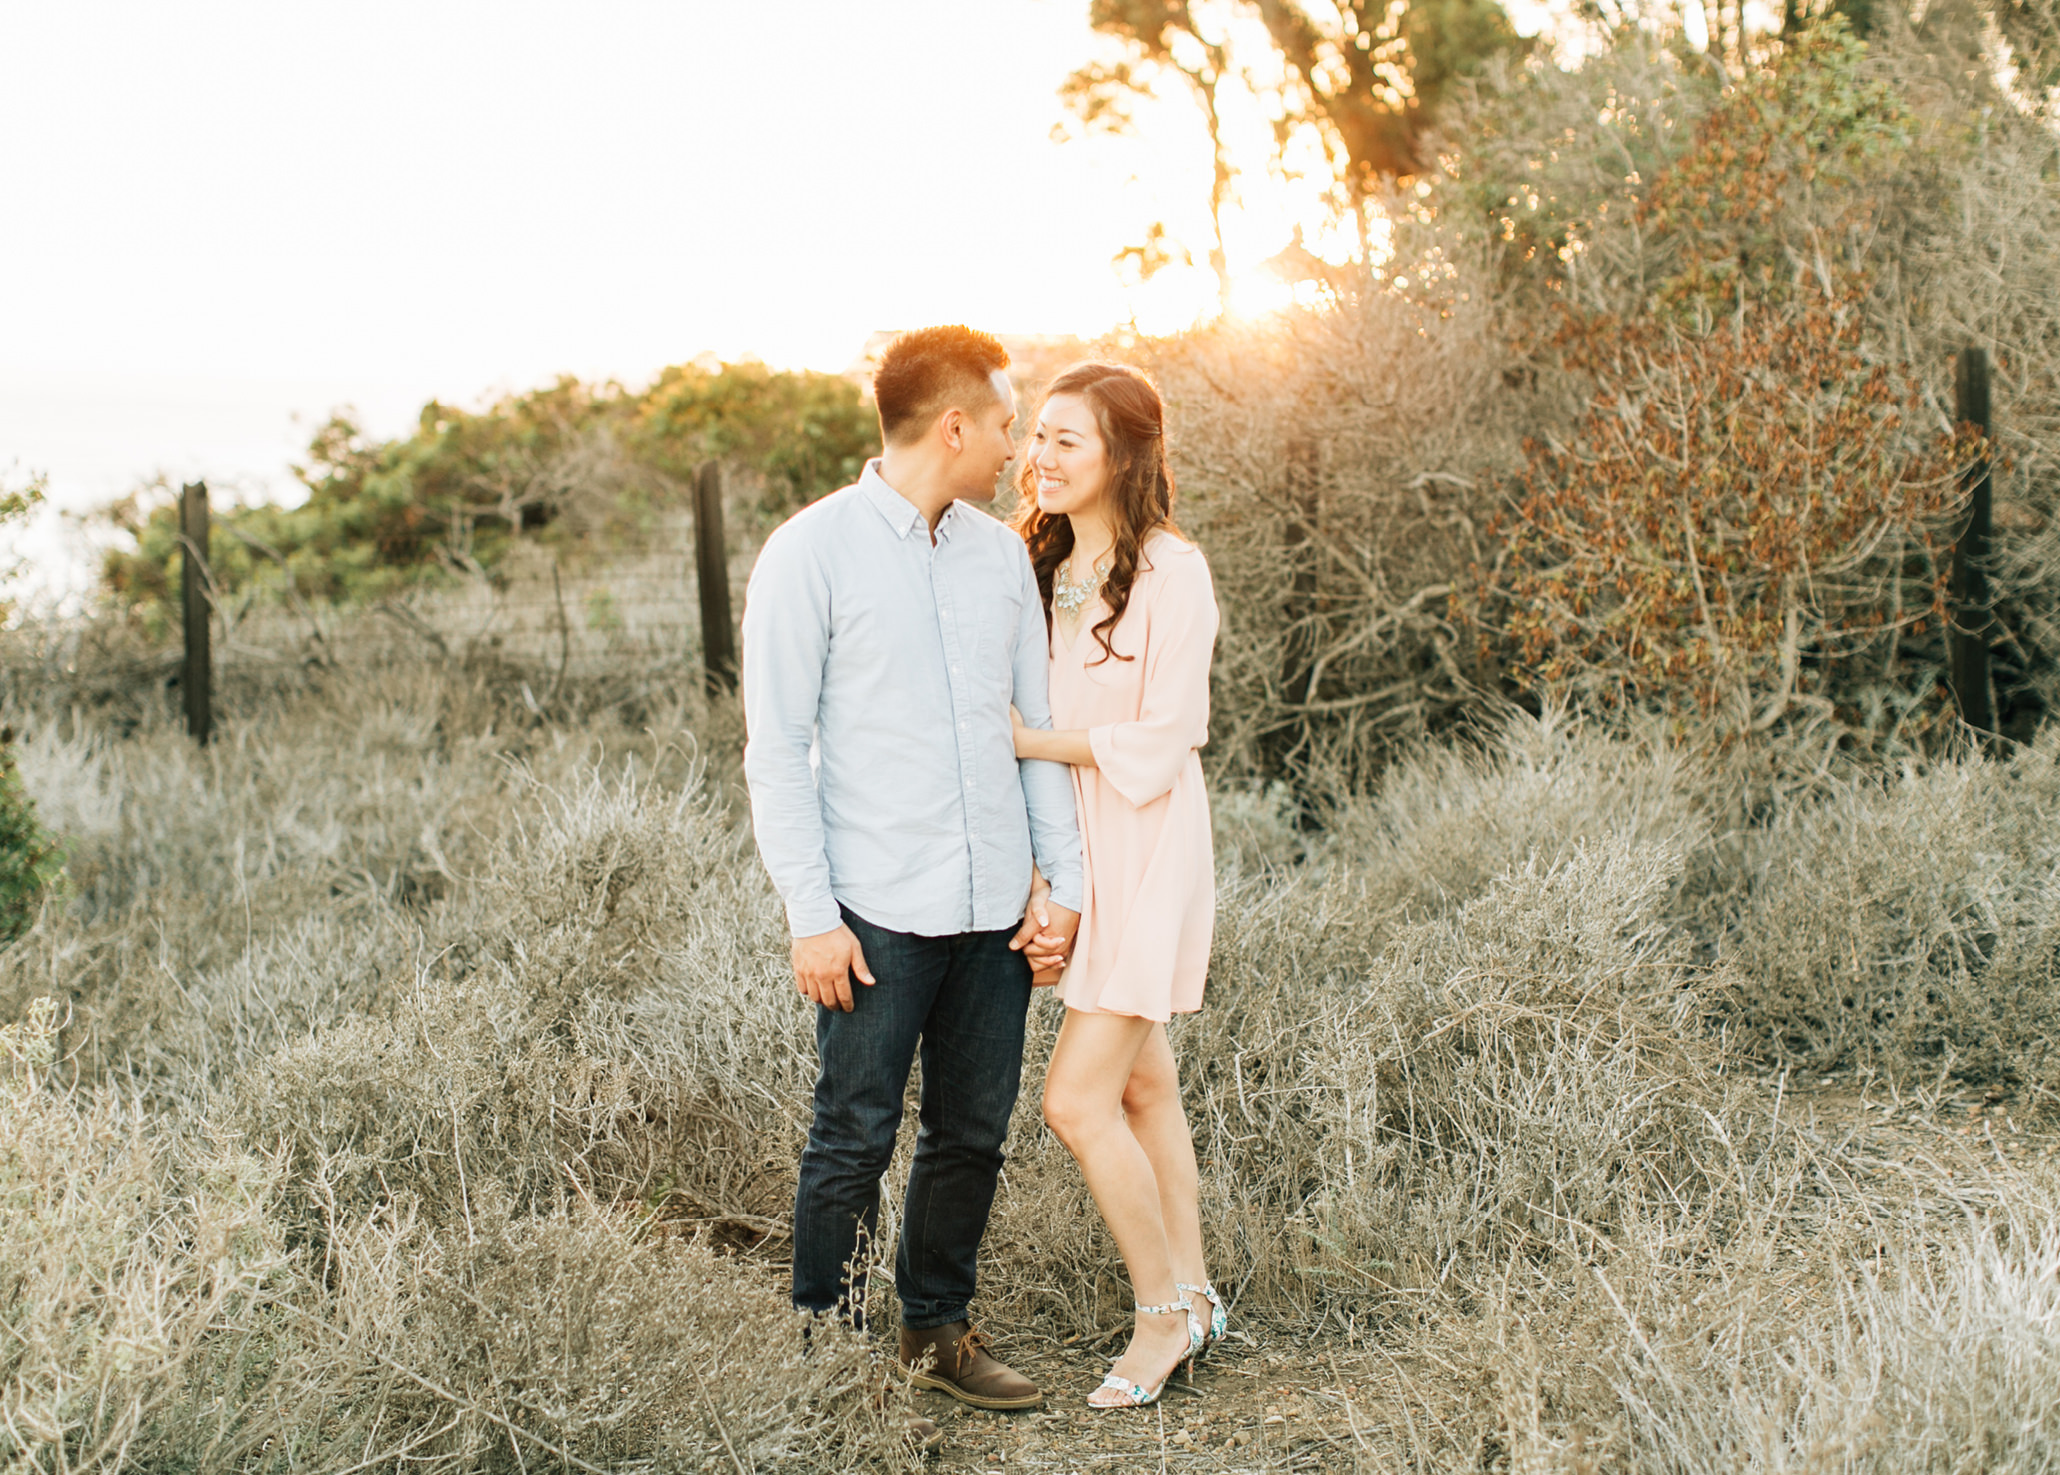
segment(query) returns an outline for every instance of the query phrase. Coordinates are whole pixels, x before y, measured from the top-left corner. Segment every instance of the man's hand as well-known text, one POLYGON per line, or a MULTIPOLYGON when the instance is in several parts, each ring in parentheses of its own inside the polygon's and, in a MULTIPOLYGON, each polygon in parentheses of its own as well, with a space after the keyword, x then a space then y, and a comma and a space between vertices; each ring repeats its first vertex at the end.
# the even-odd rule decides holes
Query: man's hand
POLYGON ((1044 987, 1057 983, 1079 925, 1079 914, 1050 902, 1050 888, 1039 873, 1033 872, 1033 886, 1023 923, 1010 942, 1011 949, 1023 951, 1032 969, 1033 987, 1044 987))
POLYGON ((851 979, 854 975, 868 987, 875 982, 866 964, 859 940, 846 924, 829 932, 792 940, 791 959, 799 993, 823 1007, 851 1012, 854 1006, 851 979))
MULTIPOLYGON (((1063 965, 1063 956, 1054 960, 1050 955, 1059 938, 1050 932, 1050 884, 1033 864, 1031 889, 1023 921, 1009 944, 1011 950, 1024 951, 1033 971, 1033 986, 1046 986, 1056 980, 1056 970, 1063 965)), ((1011 706, 1012 717, 1016 710, 1011 706)))

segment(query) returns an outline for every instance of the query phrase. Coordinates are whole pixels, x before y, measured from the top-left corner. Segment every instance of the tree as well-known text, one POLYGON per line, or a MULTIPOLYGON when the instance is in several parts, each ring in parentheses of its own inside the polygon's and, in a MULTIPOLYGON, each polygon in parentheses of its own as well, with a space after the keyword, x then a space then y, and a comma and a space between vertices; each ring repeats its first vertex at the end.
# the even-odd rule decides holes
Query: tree
POLYGON ((1133 101, 1153 95, 1156 82, 1169 75, 1179 77, 1203 114, 1213 154, 1210 208, 1214 237, 1210 258, 1222 291, 1228 290, 1222 223, 1235 175, 1223 123, 1224 90, 1234 82, 1249 87, 1254 68, 1237 63, 1231 20, 1240 15, 1254 20, 1272 53, 1267 71, 1280 73, 1275 126, 1281 144, 1302 124, 1321 134, 1365 248, 1368 203, 1385 186, 1425 170, 1425 138, 1439 110, 1492 56, 1524 47, 1496 0, 1343 0, 1315 7, 1298 0, 1230 0, 1198 6, 1185 0, 1094 0, 1089 12, 1092 28, 1123 43, 1124 61, 1086 66, 1070 75, 1060 94, 1083 126, 1121 133, 1131 127, 1133 101))
POLYGON ((1523 46, 1496 0, 1346 0, 1324 7, 1322 19, 1298 0, 1252 0, 1292 80, 1292 114, 1320 126, 1342 155, 1342 180, 1355 202, 1363 202, 1384 184, 1421 173, 1425 169, 1424 138, 1439 109, 1491 57, 1523 46))
MULTIPOLYGON (((1110 65, 1094 63, 1073 72, 1061 89, 1061 98, 1086 128, 1123 133, 1133 125, 1130 99, 1153 95, 1153 78, 1170 73, 1182 80, 1202 114, 1213 155, 1209 207, 1212 231, 1208 262, 1218 281, 1219 300, 1227 306, 1230 283, 1222 223, 1234 178, 1221 108, 1223 88, 1233 75, 1228 40, 1218 19, 1199 17, 1189 0, 1094 0, 1089 9, 1092 29, 1120 40, 1133 58, 1110 65)), ((1155 223, 1145 243, 1122 252, 1122 258, 1133 259, 1142 278, 1178 257, 1167 249, 1163 223, 1155 223)))

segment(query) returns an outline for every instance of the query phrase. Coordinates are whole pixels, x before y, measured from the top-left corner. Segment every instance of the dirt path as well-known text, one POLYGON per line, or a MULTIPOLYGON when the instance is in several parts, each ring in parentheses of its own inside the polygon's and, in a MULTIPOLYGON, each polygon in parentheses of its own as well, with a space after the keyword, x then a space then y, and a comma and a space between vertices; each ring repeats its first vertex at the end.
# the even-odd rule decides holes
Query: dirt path
POLYGON ((970 1411, 939 1392, 922 1395, 918 1406, 944 1428, 947 1444, 929 1463, 934 1470, 1342 1472, 1389 1467, 1408 1439, 1382 1416, 1395 1410, 1401 1370, 1344 1343, 1294 1347, 1264 1333, 1238 1335, 1199 1367, 1193 1381, 1176 1380, 1157 1407, 1099 1414, 1084 1405, 1108 1364, 1102 1353, 1019 1340, 997 1350, 1046 1389, 1045 1408, 1017 1416, 970 1411))

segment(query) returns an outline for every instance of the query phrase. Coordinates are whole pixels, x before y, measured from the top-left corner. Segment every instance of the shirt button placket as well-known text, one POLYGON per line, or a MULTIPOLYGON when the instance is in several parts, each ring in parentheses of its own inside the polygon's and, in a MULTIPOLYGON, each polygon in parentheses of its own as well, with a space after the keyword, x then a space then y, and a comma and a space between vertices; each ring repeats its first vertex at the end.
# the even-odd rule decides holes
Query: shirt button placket
MULTIPOLYGON (((950 573, 940 557, 937 582, 940 612, 947 645, 947 676, 958 721, 958 756, 961 779, 962 812, 967 832, 971 925, 978 927, 984 875, 980 842, 981 831, 977 801, 977 759, 970 741, 970 696, 964 676, 961 631, 950 573)), ((949 544, 940 544, 938 552, 944 554, 949 544)))
POLYGON ((979 919, 979 845, 974 844, 974 819, 972 815, 972 792, 966 783, 966 697, 958 668, 958 608, 952 598, 952 580, 943 566, 943 554, 950 545, 939 541, 929 552, 929 586, 937 611, 937 630, 943 639, 943 682, 952 694, 952 713, 959 736, 954 748, 958 754, 958 810, 966 828, 966 905, 969 924, 979 919))

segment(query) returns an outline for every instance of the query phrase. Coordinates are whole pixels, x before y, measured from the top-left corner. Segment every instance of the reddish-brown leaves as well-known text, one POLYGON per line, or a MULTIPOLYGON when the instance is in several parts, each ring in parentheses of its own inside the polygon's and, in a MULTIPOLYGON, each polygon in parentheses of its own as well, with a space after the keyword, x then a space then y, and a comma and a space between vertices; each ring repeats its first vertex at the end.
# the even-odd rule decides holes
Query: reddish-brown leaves
POLYGON ((1503 531, 1509 557, 1461 600, 1462 611, 1505 638, 1521 678, 1717 716, 1726 731, 1770 724, 1810 694, 1825 670, 1942 608, 1948 517, 1958 503, 1957 473, 1979 448, 1969 440, 1924 428, 1906 376, 1867 360, 1858 343, 1858 316, 1845 301, 1809 301, 1759 307, 1698 336, 1656 320, 1569 317, 1558 343, 1569 364, 1593 375, 1594 396, 1569 445, 1533 447, 1503 531))

